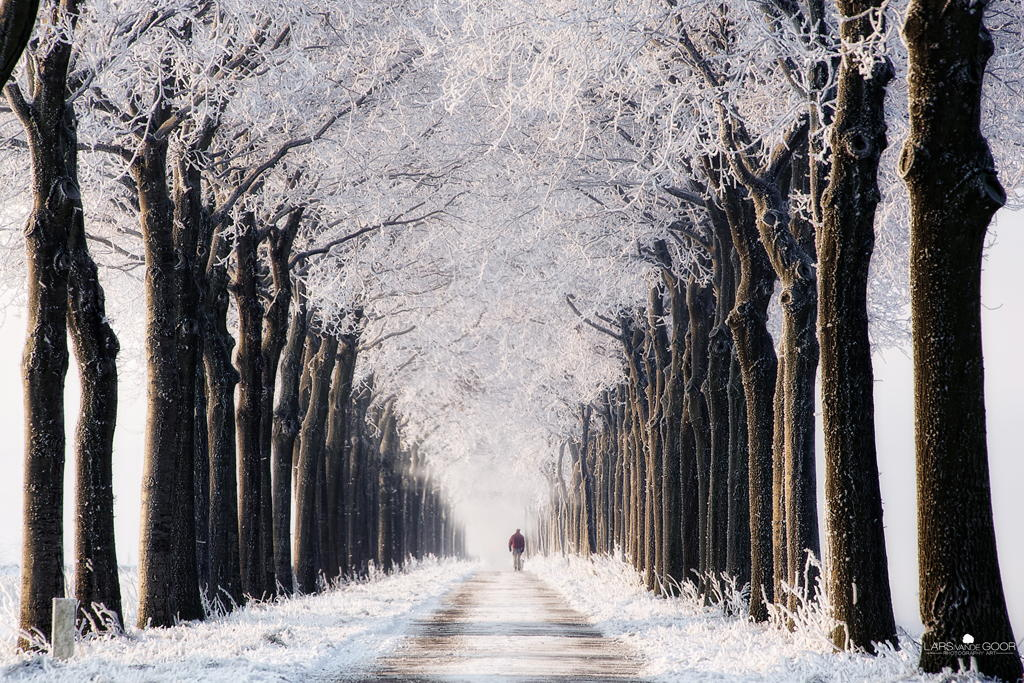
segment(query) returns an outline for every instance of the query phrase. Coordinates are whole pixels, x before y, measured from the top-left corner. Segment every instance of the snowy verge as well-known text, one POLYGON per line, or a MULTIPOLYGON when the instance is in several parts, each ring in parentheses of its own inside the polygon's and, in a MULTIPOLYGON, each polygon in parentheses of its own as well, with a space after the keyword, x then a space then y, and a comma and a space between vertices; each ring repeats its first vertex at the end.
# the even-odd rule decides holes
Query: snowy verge
POLYGON ((131 630, 127 636, 89 639, 77 643, 75 657, 67 663, 54 662, 49 656, 0 654, 0 679, 58 682, 65 681, 295 681, 336 680, 394 647, 408 622, 432 610, 444 593, 476 567, 468 562, 430 560, 418 562, 398 573, 376 576, 368 581, 350 582, 320 594, 250 604, 224 617, 162 629, 131 630))
POLYGON ((588 616, 604 634, 622 640, 643 656, 641 675, 645 680, 672 681, 921 681, 980 680, 974 675, 925 675, 917 668, 919 645, 908 638, 901 642, 901 650, 888 650, 877 656, 833 651, 825 633, 801 627, 794 632, 722 614, 721 608, 707 607, 694 597, 661 598, 646 590, 638 573, 629 565, 611 557, 533 557, 526 567, 560 593, 572 607, 588 616))

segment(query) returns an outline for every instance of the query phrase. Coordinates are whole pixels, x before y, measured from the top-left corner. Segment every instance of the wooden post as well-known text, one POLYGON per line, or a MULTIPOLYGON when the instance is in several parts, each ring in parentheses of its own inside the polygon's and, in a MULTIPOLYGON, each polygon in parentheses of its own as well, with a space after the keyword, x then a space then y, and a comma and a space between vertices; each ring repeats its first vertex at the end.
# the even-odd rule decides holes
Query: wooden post
POLYGON ((53 618, 52 623, 52 658, 60 660, 68 660, 73 656, 74 650, 75 628, 75 618, 78 601, 73 598, 53 598, 52 603, 53 618))

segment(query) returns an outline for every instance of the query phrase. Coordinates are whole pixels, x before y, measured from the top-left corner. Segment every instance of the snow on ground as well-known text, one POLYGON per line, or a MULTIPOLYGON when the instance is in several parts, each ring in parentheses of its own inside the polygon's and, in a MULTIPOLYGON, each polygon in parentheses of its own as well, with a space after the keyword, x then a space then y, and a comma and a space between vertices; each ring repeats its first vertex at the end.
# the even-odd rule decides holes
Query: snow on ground
POLYGON ((354 670, 394 647, 410 620, 430 613, 446 591, 476 568, 472 563, 426 559, 397 574, 372 576, 368 581, 346 583, 324 593, 249 605, 221 618, 164 629, 131 630, 127 636, 90 639, 78 642, 74 659, 66 663, 54 662, 49 656, 13 654, 15 633, 9 626, 18 621, 9 572, 0 573, 0 620, 7 628, 0 643, 0 679, 58 682, 63 681, 284 681, 336 680, 340 674, 354 670))
POLYGON ((694 595, 668 599, 658 597, 644 588, 639 574, 630 565, 610 557, 593 558, 532 557, 525 566, 562 594, 572 607, 589 616, 605 635, 620 638, 645 657, 640 677, 661 681, 797 681, 814 682, 835 681, 931 681, 978 680, 977 676, 926 676, 917 669, 919 645, 903 634, 900 651, 890 650, 878 656, 833 652, 822 618, 813 618, 792 632, 769 625, 749 623, 746 619, 724 615, 721 607, 706 607, 694 595))

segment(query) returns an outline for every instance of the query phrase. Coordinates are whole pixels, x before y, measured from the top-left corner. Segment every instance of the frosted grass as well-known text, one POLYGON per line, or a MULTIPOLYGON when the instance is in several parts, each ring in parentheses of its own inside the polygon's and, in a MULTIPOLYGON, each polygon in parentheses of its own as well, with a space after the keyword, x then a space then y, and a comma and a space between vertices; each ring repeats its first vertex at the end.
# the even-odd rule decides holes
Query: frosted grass
POLYGON ((123 636, 90 636, 77 642, 75 658, 66 663, 55 662, 47 655, 16 654, 18 567, 0 567, 0 679, 55 682, 72 681, 252 681, 333 680, 366 664, 396 645, 408 621, 432 610, 442 594, 476 568, 472 563, 431 558, 411 564, 401 572, 386 575, 376 571, 364 580, 337 582, 320 594, 250 603, 236 611, 201 622, 187 622, 174 627, 139 630, 132 627, 137 606, 136 568, 125 567, 120 571, 128 632, 123 636))
MULTIPOLYGON (((644 680, 669 681, 716 681, 813 682, 836 681, 978 681, 984 679, 973 673, 927 675, 918 670, 919 644, 901 630, 899 650, 884 648, 878 656, 833 650, 828 633, 835 623, 818 602, 796 616, 794 631, 778 627, 789 615, 779 610, 773 616, 774 623, 754 625, 741 616, 728 615, 721 605, 706 606, 693 588, 687 586, 679 597, 665 599, 645 590, 641 576, 629 565, 612 557, 534 557, 528 561, 527 570, 535 573, 566 598, 572 607, 589 616, 604 635, 619 638, 645 657, 641 675, 644 680)), ((725 602, 733 612, 742 615, 746 596, 742 589, 726 584, 722 591, 725 602)))

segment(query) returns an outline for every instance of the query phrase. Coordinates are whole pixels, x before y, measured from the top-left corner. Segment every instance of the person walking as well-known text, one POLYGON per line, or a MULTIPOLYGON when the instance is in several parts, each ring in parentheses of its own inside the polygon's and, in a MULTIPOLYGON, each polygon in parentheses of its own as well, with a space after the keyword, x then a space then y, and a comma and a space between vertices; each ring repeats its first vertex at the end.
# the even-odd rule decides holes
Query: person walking
POLYGON ((526 545, 525 538, 521 533, 518 527, 515 532, 510 538, 508 544, 509 550, 513 555, 514 571, 521 571, 523 566, 522 557, 526 545))

